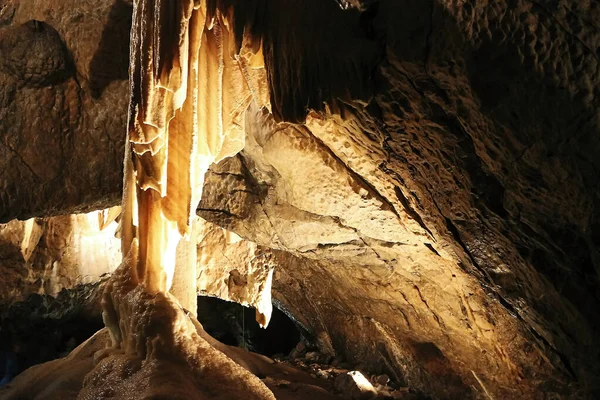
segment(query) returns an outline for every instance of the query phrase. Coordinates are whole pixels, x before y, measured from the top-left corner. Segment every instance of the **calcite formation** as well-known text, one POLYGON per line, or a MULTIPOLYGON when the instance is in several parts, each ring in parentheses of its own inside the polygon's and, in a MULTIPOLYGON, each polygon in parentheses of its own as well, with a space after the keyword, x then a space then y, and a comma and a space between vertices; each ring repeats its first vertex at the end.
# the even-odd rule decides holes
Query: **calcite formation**
MULTIPOLYGON (((120 227, 123 262, 106 287, 102 304, 103 318, 112 340, 112 348, 87 376, 78 399, 114 398, 131 399, 164 396, 171 398, 228 398, 274 399, 274 395, 258 378, 242 368, 198 335, 196 327, 169 290, 173 280, 177 247, 180 237, 190 236, 192 219, 200 197, 205 173, 211 164, 240 151, 244 142, 243 115, 252 97, 250 75, 247 66, 253 57, 261 65, 260 45, 252 52, 252 43, 244 40, 236 50, 235 29, 229 8, 209 2, 184 1, 180 2, 139 0, 134 2, 131 47, 131 89, 129 122, 125 153, 124 189, 120 227), (132 358, 142 365, 132 374, 127 364, 132 358), (178 370, 177 381, 167 376, 178 370)), ((260 322, 266 326, 268 320, 264 315, 260 322)))
POLYGON ((244 112, 252 98, 252 88, 257 85, 249 65, 253 62, 261 67, 263 63, 260 51, 260 42, 256 45, 249 34, 238 38, 230 8, 212 3, 187 1, 179 3, 141 1, 134 3, 131 50, 131 92, 128 134, 125 161, 122 232, 123 254, 128 254, 132 241, 137 239, 139 246, 137 273, 149 290, 165 290, 171 286, 173 271, 167 271, 175 258, 174 251, 179 236, 189 235, 191 220, 200 198, 205 173, 210 165, 238 152, 244 145, 244 112))
POLYGON ((161 396, 171 399, 205 398, 224 399, 240 398, 259 399, 276 399, 260 379, 239 365, 213 346, 210 342, 200 336, 193 322, 171 294, 159 291, 153 294, 135 273, 137 265, 137 244, 134 240, 130 255, 110 280, 104 293, 103 306, 103 317, 112 341, 112 347, 96 354, 96 364, 83 383, 83 387, 77 398, 82 400, 108 398, 128 400, 133 399, 144 399, 161 396))
POLYGON ((223 229, 216 225, 199 219, 199 234, 196 239, 197 247, 197 289, 198 293, 215 297, 252 307, 256 310, 256 320, 261 326, 266 327, 273 311, 271 292, 276 265, 270 252, 255 243, 244 240, 233 232, 223 229))

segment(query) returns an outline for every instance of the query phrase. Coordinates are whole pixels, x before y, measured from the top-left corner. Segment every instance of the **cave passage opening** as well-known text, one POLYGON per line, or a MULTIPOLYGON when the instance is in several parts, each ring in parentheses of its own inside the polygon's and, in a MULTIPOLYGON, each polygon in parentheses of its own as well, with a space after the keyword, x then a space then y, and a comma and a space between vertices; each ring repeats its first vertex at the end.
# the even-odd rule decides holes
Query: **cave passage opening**
POLYGON ((296 346, 301 341, 306 340, 296 324, 288 315, 274 307, 269 325, 263 330, 255 320, 255 312, 253 308, 243 306, 238 303, 232 302, 209 296, 198 296, 197 300, 198 308, 198 320, 209 334, 226 345, 241 347, 247 350, 270 357, 280 357, 287 356, 296 346))
POLYGON ((104 326, 100 314, 92 314, 73 305, 69 310, 69 304, 59 303, 65 297, 60 295, 56 301, 50 297, 37 294, 32 294, 24 301, 16 303, 5 310, 0 318, 0 386, 9 383, 14 377, 32 366, 67 356, 74 349, 89 338, 104 326), (60 309, 67 307, 66 312, 60 309))

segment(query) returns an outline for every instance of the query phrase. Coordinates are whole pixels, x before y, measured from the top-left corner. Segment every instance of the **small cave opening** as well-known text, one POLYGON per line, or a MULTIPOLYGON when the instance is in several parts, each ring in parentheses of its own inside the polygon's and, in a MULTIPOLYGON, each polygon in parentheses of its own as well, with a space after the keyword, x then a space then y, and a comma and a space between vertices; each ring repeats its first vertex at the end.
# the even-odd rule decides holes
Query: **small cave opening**
POLYGON ((289 316, 274 306, 270 322, 266 329, 261 328, 255 320, 255 309, 214 297, 198 296, 198 319, 208 333, 216 339, 225 344, 244 348, 244 349, 270 357, 280 357, 287 356, 296 346, 300 341, 307 341, 296 324, 289 316))
POLYGON ((45 295, 32 294, 24 301, 13 304, 3 310, 0 316, 0 386, 10 382, 17 375, 32 366, 59 358, 65 357, 74 349, 94 334, 104 327, 100 314, 95 315, 60 302, 62 295, 57 300, 45 295))

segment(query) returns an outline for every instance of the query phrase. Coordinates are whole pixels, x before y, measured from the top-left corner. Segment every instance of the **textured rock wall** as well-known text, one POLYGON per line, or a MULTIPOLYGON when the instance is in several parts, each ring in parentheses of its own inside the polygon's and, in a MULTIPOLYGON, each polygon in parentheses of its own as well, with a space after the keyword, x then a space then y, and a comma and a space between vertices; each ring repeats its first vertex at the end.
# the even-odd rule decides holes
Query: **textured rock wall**
POLYGON ((227 231, 198 217, 193 226, 199 232, 194 245, 197 246, 197 293, 206 295, 252 307, 256 310, 256 320, 263 325, 270 320, 272 309, 271 289, 274 266, 271 255, 269 251, 243 239, 231 231, 227 231))
MULTIPOLYGON (((597 41, 592 22, 597 19, 598 7, 591 3, 469 2, 380 2, 367 30, 384 46, 386 57, 381 61, 374 76, 376 93, 368 105, 353 103, 335 107, 330 115, 310 115, 305 126, 276 125, 269 117, 254 109, 255 129, 249 128, 247 146, 239 159, 215 168, 215 178, 209 178, 200 214, 259 243, 318 260, 370 268, 355 273, 370 303, 383 293, 382 287, 390 287, 389 301, 405 314, 415 313, 421 318, 406 331, 413 341, 433 344, 435 358, 450 360, 450 370, 462 370, 460 384, 481 390, 480 380, 493 396, 518 397, 526 387, 530 396, 553 392, 563 396, 581 391, 592 394, 597 388, 598 275, 596 230, 598 197, 597 166, 598 136, 597 109, 592 106, 598 80, 596 55, 597 41), (416 292, 402 304, 401 294, 416 292), (414 326, 428 326, 421 335, 414 326), (474 339, 464 342, 465 333, 474 339)), ((347 282, 352 274, 347 272, 329 281, 347 282)), ((347 293, 360 293, 360 288, 351 286, 347 293)), ((377 314, 372 311, 366 314, 380 323, 377 314)), ((426 386, 434 373, 420 382, 426 386)), ((323 319, 334 320, 332 311, 323 319)))
POLYGON ((116 222, 101 225, 102 216, 107 216, 108 212, 92 212, 88 214, 68 215, 43 218, 35 218, 25 221, 14 220, 6 224, 0 224, 0 303, 8 303, 24 299, 32 293, 56 296, 63 288, 70 289, 76 285, 97 282, 102 275, 112 273, 121 262, 120 241, 115 238, 116 222))
MULTIPOLYGON (((399 187, 391 186, 389 178, 381 172, 382 181, 377 181, 371 158, 379 153, 363 151, 355 164, 363 173, 357 174, 343 162, 344 152, 354 155, 367 139, 349 124, 344 136, 335 131, 340 127, 328 120, 311 120, 307 127, 320 126, 320 140, 305 127, 273 125, 268 114, 259 111, 254 117, 261 129, 248 131, 247 146, 240 156, 217 166, 208 178, 199 214, 266 246, 284 250, 281 273, 290 278, 281 286, 275 273, 274 289, 283 295, 279 300, 301 324, 337 340, 334 346, 348 357, 359 357, 373 368, 385 365, 410 385, 427 388, 428 392, 451 397, 466 393, 476 397, 488 389, 493 396, 515 398, 526 389, 530 396, 539 391, 567 394, 571 362, 592 365, 593 360, 572 342, 559 350, 571 355, 564 359, 540 337, 535 329, 551 329, 553 315, 533 314, 539 310, 512 307, 504 297, 503 287, 487 283, 447 229, 439 233, 407 210, 399 187), (548 319, 533 327, 523 319, 532 316, 548 319), (338 150, 342 157, 335 157, 331 148, 338 150), (293 166, 280 160, 294 160, 293 166), (369 167, 373 173, 364 173, 369 167), (331 129, 322 128, 329 123, 331 129)), ((553 289, 537 281, 529 281, 530 288, 565 310, 560 318, 570 315, 580 324, 574 331, 586 326, 583 319, 556 298, 553 289)))
POLYGON ((33 216, 64 214, 115 205, 120 198, 127 101, 129 30, 131 22, 131 3, 126 1, 84 1, 2 0, 0 4, 0 221, 5 222, 16 217, 24 219, 33 216))

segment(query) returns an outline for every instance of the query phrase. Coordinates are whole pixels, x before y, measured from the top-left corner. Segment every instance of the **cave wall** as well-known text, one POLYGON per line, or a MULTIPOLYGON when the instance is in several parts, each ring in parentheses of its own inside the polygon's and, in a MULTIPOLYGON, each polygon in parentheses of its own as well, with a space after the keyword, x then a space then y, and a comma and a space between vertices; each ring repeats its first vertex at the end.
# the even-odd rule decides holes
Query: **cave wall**
POLYGON ((55 296, 63 289, 71 289, 77 285, 95 283, 105 275, 109 275, 117 268, 121 261, 120 241, 115 236, 117 223, 113 221, 108 222, 109 209, 82 214, 29 219, 25 221, 14 220, 0 226, 0 304, 8 304, 24 300, 32 294, 55 296))
MULTIPOLYGON (((494 396, 517 398, 525 389, 531 398, 540 392, 567 395, 578 378, 593 384, 595 377, 592 332, 584 318, 567 302, 561 299, 550 283, 524 262, 512 264, 513 274, 527 274, 519 283, 526 291, 512 293, 521 299, 531 292, 535 297, 512 305, 508 283, 494 284, 460 240, 449 222, 440 233, 435 227, 407 213, 401 187, 390 186, 389 172, 377 174, 369 159, 382 153, 363 150, 372 144, 347 113, 345 136, 338 133, 340 121, 312 120, 303 128, 273 124, 268 113, 246 114, 260 129, 248 128, 247 145, 241 155, 216 166, 208 176, 199 210, 200 215, 264 246, 281 250, 283 276, 289 277, 281 287, 276 271, 273 286, 276 293, 281 290, 279 299, 303 325, 337 340, 335 348, 375 366, 386 365, 412 386, 426 387, 428 392, 452 398, 469 391, 475 398, 484 386, 494 396), (544 308, 534 308, 536 298, 544 298, 544 308), (346 153, 357 158, 343 163, 346 153), (361 173, 353 172, 353 164, 361 173), (578 335, 581 341, 570 340, 578 335)), ((502 267, 493 259, 485 262, 495 270, 502 267)), ((487 239, 500 242, 501 236, 487 239)))
MULTIPOLYGON (((265 26, 265 48, 273 115, 251 106, 246 116, 246 147, 242 153, 211 168, 198 214, 275 255, 274 300, 336 350, 389 371, 410 384, 440 397, 493 395, 500 398, 593 397, 599 389, 598 340, 600 219, 596 210, 599 203, 598 169, 600 146, 596 100, 598 90, 597 31, 600 9, 595 1, 362 1, 340 2, 357 8, 343 11, 333 2, 315 2, 303 7, 282 1, 267 11, 278 20, 265 26)), ((0 220, 69 212, 116 204, 120 196, 122 155, 126 113, 128 28, 131 6, 127 1, 96 2, 6 0, 0 3, 0 220)))
POLYGON ((0 223, 15 218, 25 218, 80 212, 117 205, 121 195, 123 155, 126 123, 129 34, 131 24, 132 4, 126 1, 87 1, 1 0, 0 8, 0 223))
MULTIPOLYGON (((249 113, 247 145, 238 160, 216 168, 200 208, 200 215, 257 242, 321 261, 369 266, 367 282, 382 279, 367 299, 388 283, 394 292, 421 292, 400 309, 407 314, 421 300, 420 308, 433 310, 425 335, 413 335, 418 342, 440 332, 432 342, 448 360, 461 345, 440 345, 444 333, 455 328, 454 338, 467 331, 476 336, 476 347, 488 340, 491 348, 459 361, 490 358, 490 364, 482 369, 507 391, 503 396, 517 397, 515 380, 526 386, 546 382, 533 391, 568 393, 570 385, 584 387, 590 393, 597 389, 598 272, 597 213, 598 112, 593 100, 598 89, 597 42, 592 22, 598 18, 598 7, 592 3, 478 2, 379 2, 376 10, 365 14, 366 36, 383 47, 385 56, 378 64, 372 80, 375 93, 369 102, 337 102, 328 113, 309 114, 305 126, 286 126, 255 110, 249 113), (389 276, 411 272, 402 279, 405 290, 389 276), (561 376, 552 384, 549 375, 561 376)), ((278 105, 293 117, 311 92, 296 95, 296 105, 278 105)), ((297 86, 310 89, 301 79, 297 86)))
POLYGON ((196 280, 197 294, 212 296, 256 309, 256 321, 267 322, 260 318, 260 314, 270 318, 272 311, 271 289, 275 265, 272 261, 272 256, 268 249, 243 239, 236 234, 204 220, 198 217, 194 222, 194 229, 197 233, 194 244, 197 251, 196 280))

